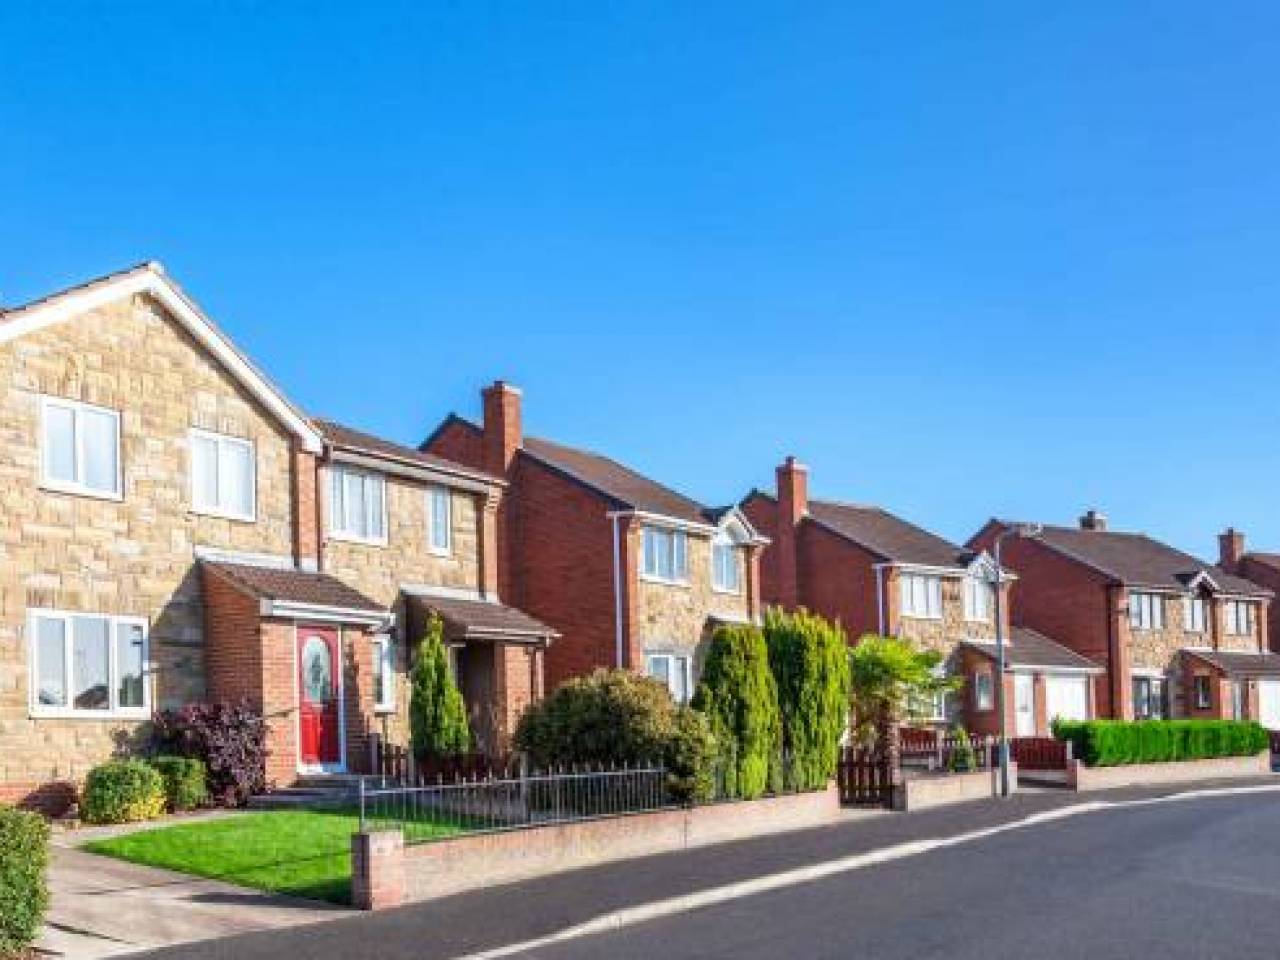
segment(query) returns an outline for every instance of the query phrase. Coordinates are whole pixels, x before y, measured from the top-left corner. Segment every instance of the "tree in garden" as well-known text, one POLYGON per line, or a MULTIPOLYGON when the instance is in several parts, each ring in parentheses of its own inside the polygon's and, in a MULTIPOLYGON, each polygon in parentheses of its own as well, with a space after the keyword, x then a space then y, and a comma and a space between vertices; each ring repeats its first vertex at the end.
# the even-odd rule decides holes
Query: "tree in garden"
POLYGON ((933 697, 938 693, 957 688, 956 680, 937 675, 943 657, 935 651, 918 650, 907 640, 866 634, 850 653, 850 661, 854 740, 865 745, 877 745, 896 754, 898 726, 912 701, 933 697))
POLYGON ((789 613, 779 608, 771 608, 766 613, 763 630, 772 674, 776 682, 782 729, 783 748, 790 757, 785 786, 790 789, 818 789, 823 787, 835 773, 840 739, 848 723, 850 700, 849 652, 844 631, 839 625, 802 609, 789 613))
POLYGON ((423 638, 419 644, 410 677, 411 683, 410 721, 413 750, 418 757, 445 756, 468 752, 471 740, 465 704, 452 675, 443 638, 443 623, 438 615, 433 614, 428 621, 423 638))
POLYGON ((768 652, 762 631, 755 626, 735 625, 718 627, 712 639, 692 706, 707 716, 718 748, 724 776, 724 790, 727 796, 751 799, 761 796, 779 774, 782 731, 776 683, 770 670, 768 652))

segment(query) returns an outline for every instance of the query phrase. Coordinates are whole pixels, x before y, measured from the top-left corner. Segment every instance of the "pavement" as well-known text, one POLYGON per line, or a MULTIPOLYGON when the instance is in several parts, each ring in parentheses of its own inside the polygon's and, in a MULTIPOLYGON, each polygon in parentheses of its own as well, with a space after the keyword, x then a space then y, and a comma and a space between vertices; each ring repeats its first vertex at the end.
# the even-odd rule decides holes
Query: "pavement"
POLYGON ((1084 796, 1054 791, 1021 794, 1003 803, 983 801, 913 814, 887 814, 846 824, 628 861, 372 914, 349 915, 330 923, 254 933, 154 951, 147 957, 254 960, 287 954, 317 958, 361 956, 410 960, 520 956, 551 958, 598 957, 676 960, 683 957, 840 957, 1047 960, 1264 956, 1276 956, 1280 933, 1280 795, 1273 780, 1262 781, 1265 792, 1160 800, 1185 790, 1124 790, 1084 796))

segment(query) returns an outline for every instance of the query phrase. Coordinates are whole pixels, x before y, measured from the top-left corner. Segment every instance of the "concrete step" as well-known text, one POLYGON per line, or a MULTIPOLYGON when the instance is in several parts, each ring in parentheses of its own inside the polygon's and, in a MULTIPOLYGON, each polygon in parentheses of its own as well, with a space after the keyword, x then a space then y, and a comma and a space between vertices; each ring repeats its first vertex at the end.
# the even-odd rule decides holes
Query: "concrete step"
POLYGON ((277 809, 293 807, 319 807, 336 806, 355 803, 358 799, 358 788, 354 785, 339 784, 314 787, 298 786, 283 788, 250 798, 247 806, 251 809, 277 809))

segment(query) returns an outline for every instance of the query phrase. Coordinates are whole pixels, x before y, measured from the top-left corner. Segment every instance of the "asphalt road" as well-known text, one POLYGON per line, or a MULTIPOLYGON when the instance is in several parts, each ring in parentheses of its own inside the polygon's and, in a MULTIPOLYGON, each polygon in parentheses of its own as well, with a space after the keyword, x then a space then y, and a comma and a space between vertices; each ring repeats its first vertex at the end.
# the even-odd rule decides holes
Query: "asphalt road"
MULTIPOLYGON (((521 956, 558 960, 574 958, 748 958, 820 957, 1051 960, 1158 957, 1162 960, 1280 956, 1280 792, 1104 809, 957 843, 922 853, 557 943, 536 945, 521 956)), ((383 957, 422 960, 460 956, 539 938, 617 910, 931 837, 954 837, 1081 801, 1071 796, 1039 795, 915 815, 895 816, 600 868, 375 915, 170 949, 149 956, 171 958, 383 957)), ((1131 793, 1094 798, 1109 801, 1147 796, 1131 793)))

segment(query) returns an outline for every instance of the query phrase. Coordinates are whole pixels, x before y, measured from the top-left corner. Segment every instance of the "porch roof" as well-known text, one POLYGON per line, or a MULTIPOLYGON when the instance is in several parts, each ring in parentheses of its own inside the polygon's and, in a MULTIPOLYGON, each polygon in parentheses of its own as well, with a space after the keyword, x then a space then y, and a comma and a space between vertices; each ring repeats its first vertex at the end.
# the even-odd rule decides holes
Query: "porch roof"
POLYGON ((361 622, 377 617, 385 617, 389 613, 385 605, 379 604, 332 575, 289 568, 262 566, 221 561, 201 560, 202 566, 243 591, 269 604, 273 615, 305 614, 309 611, 324 612, 334 616, 349 615, 361 622))
POLYGON ((1193 656, 1220 670, 1229 677, 1280 677, 1280 654, 1272 653, 1249 653, 1245 652, 1184 650, 1184 652, 1193 656))
MULTIPOLYGON (((1095 662, 1036 631, 1025 627, 1012 627, 1012 637, 1006 642, 1006 663, 1009 667, 1025 669, 1042 669, 1047 673, 1055 670, 1075 672, 1082 671, 1101 673, 1104 669, 1095 662)), ((965 640, 965 644, 992 659, 996 658, 996 646, 994 640, 965 640)))
POLYGON ((556 630, 516 608, 485 599, 470 599, 429 594, 409 594, 408 600, 422 611, 438 613, 444 623, 446 638, 455 642, 470 640, 545 645, 560 635, 556 630))

